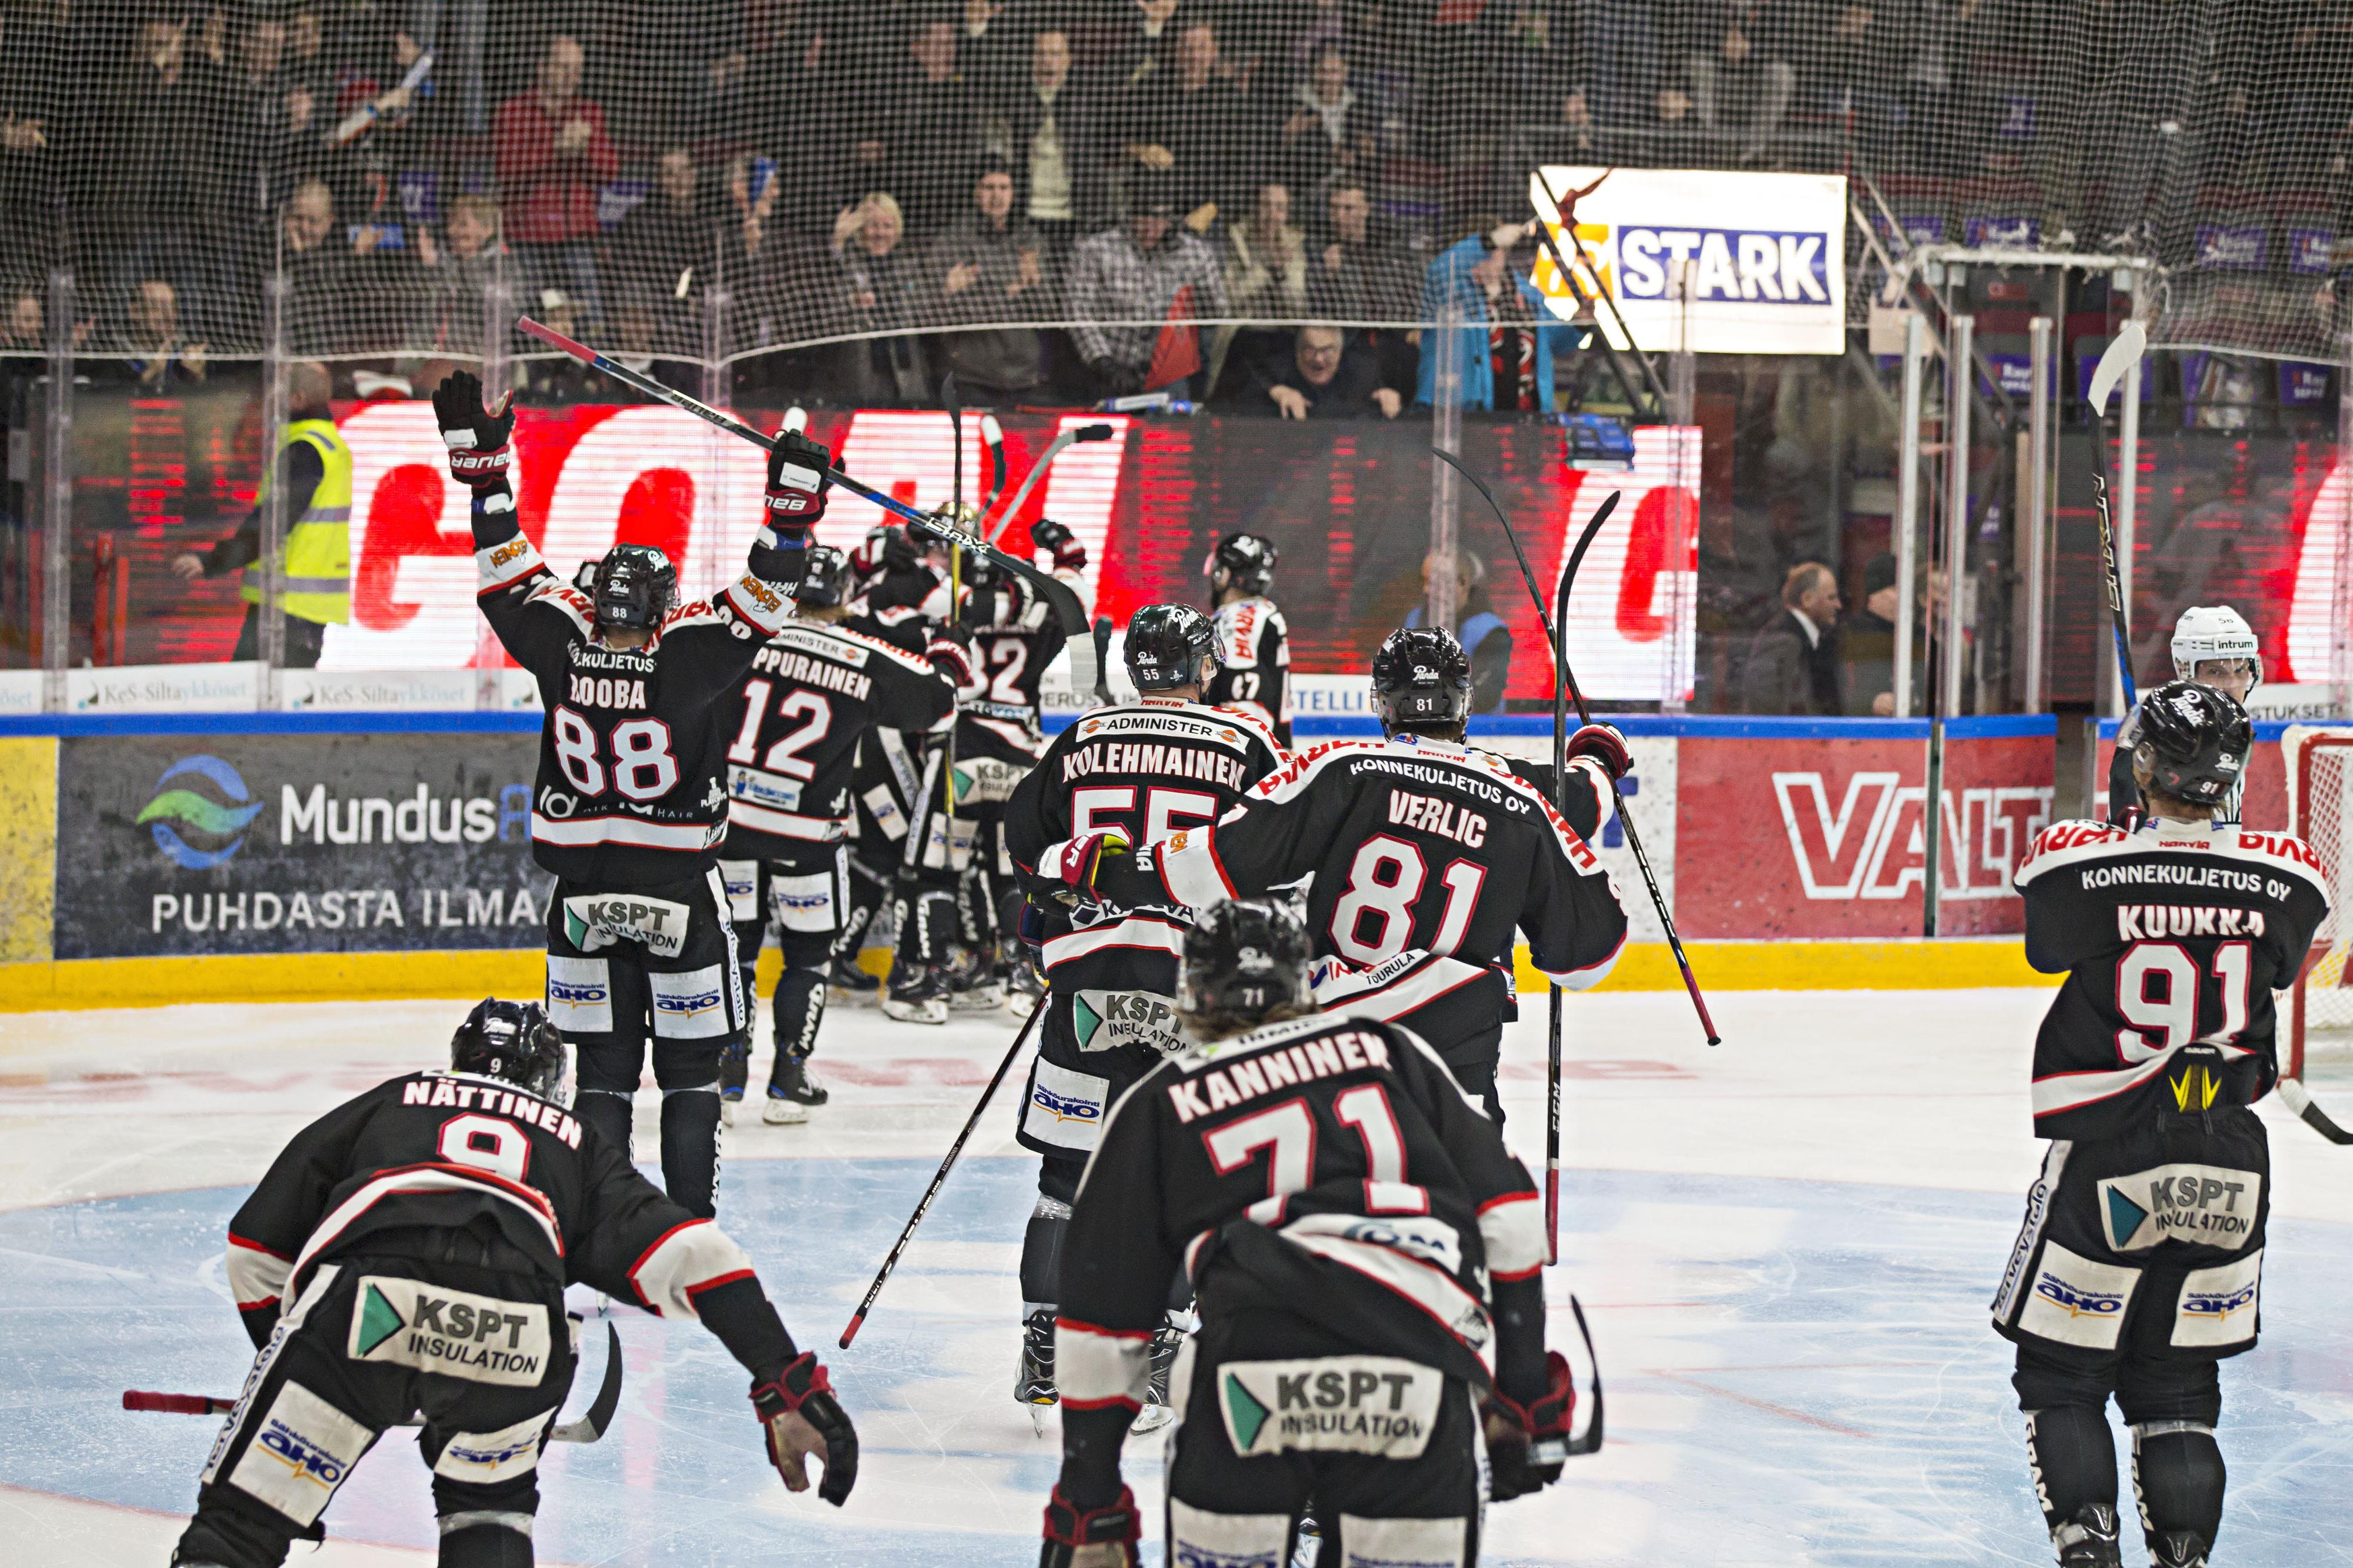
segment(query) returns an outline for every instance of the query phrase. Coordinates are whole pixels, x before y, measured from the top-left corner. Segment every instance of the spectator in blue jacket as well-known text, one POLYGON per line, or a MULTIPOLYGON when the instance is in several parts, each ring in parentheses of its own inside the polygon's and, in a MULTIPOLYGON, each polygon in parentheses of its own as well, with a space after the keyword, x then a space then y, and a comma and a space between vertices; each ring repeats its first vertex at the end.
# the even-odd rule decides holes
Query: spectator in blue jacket
POLYGON ((1554 405, 1554 354, 1579 341, 1580 331, 1556 318, 1533 283, 1510 265, 1512 249, 1533 232, 1533 224, 1504 224, 1472 233, 1436 257, 1426 270, 1421 308, 1425 326, 1416 405, 1435 405, 1442 321, 1450 307, 1463 325, 1456 329, 1461 381, 1459 402, 1463 407, 1551 413, 1554 405))

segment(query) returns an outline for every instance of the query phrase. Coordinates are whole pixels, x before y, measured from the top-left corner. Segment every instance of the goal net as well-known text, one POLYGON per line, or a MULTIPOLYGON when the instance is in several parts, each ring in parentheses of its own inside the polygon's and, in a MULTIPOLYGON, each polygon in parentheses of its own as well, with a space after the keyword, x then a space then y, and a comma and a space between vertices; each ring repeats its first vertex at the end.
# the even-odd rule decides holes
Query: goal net
POLYGON ((2319 855, 2329 879, 2331 910, 2314 938, 2313 955, 2293 990, 2282 1062, 2284 1075, 2300 1078, 2306 1060, 2353 1058, 2353 984, 2348 984, 2348 959, 2353 956, 2353 923, 2343 914, 2353 879, 2353 862, 2348 856, 2348 823, 2353 813, 2348 783, 2353 783, 2353 728, 2292 726, 2283 735, 2291 829, 2319 855))

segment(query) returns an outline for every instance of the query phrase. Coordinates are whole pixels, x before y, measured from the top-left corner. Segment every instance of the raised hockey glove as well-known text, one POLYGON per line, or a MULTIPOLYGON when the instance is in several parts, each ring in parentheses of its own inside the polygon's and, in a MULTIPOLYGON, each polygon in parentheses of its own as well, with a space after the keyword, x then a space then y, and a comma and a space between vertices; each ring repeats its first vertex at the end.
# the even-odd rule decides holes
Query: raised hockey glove
POLYGON ((1044 1538, 1039 1559, 1040 1568, 1129 1568, 1137 1562, 1136 1544, 1140 1538, 1140 1519, 1131 1488, 1123 1487, 1115 1501, 1099 1508, 1082 1509, 1071 1500, 1057 1483, 1044 1513, 1044 1538))
POLYGON ((1592 760, 1613 782, 1631 772, 1631 758, 1623 734, 1609 724, 1587 724, 1571 732, 1567 743, 1567 755, 1572 762, 1581 758, 1592 760))
POLYGON ((1094 899, 1094 879, 1104 855, 1125 855, 1133 843, 1124 829, 1105 827, 1050 845, 1039 856, 1039 876, 1059 882, 1065 891, 1057 895, 1071 901, 1094 899))
POLYGON ((1031 526, 1031 537, 1035 549, 1051 552, 1055 570, 1082 573, 1088 563, 1088 554, 1067 526, 1050 519, 1040 519, 1031 526))
POLYGON ((809 527, 826 511, 833 458, 829 449, 797 431, 779 431, 769 457, 765 503, 767 525, 761 542, 769 547, 789 549, 805 543, 809 527))
POLYGON ((749 1396, 762 1423, 769 1458, 790 1491, 800 1492, 810 1487, 804 1462, 810 1456, 821 1458, 824 1468, 818 1494, 838 1508, 849 1498, 857 1479, 860 1445, 852 1425, 834 1396, 826 1371, 812 1352, 804 1352, 774 1378, 754 1384, 749 1396))
POLYGON ((1525 1405, 1497 1390, 1491 1392, 1484 1404, 1485 1427, 1491 1467, 1491 1500, 1500 1503, 1538 1490, 1558 1479, 1566 1458, 1576 1394, 1573 1373, 1567 1358, 1556 1350, 1546 1353, 1546 1389, 1525 1405))
POLYGON ((478 493, 509 489, 510 445, 515 419, 512 397, 502 397, 495 413, 485 407, 479 376, 460 369, 448 375, 432 395, 431 403, 447 447, 451 476, 478 493))

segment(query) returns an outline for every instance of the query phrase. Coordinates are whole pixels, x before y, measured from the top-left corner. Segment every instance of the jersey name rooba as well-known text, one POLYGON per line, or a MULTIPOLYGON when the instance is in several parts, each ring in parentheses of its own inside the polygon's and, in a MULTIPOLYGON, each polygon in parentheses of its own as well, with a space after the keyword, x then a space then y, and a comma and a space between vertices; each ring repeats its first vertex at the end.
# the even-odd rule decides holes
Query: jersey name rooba
POLYGON ((1181 1123, 1288 1088, 1345 1072, 1392 1067, 1386 1041, 1367 1031, 1350 1031, 1257 1054, 1168 1086, 1167 1092, 1181 1123))
POLYGON ((1394 792, 1388 799, 1388 823, 1407 826, 1476 847, 1485 844, 1489 823, 1485 815, 1439 798, 1405 792, 1394 792))
POLYGON ((643 710, 648 706, 646 682, 642 679, 600 678, 571 673, 568 678, 569 701, 584 706, 643 710))

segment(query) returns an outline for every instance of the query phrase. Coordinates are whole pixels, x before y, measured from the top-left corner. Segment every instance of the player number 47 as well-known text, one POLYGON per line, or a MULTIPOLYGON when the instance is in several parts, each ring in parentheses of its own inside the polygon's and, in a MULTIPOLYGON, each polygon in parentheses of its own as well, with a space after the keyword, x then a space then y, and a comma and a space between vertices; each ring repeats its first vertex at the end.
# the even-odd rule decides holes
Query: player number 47
POLYGON ((2119 1030, 2116 1038, 2121 1059, 2128 1065, 2147 1061, 2165 1051, 2201 1039, 2220 1044, 2234 1041, 2247 1026, 2252 946, 2244 942, 2223 942, 2215 949, 2211 964, 2223 1006, 2221 1029, 2200 1036, 2197 1025, 2203 978, 2198 961, 2179 943, 2143 942, 2131 944, 2119 962, 2116 979, 2117 1010, 2133 1027, 2119 1030))
MULTIPOLYGON (((1316 1121, 1304 1098, 1296 1098, 1205 1131, 1201 1136, 1214 1168, 1222 1176, 1249 1165, 1261 1149, 1269 1152, 1268 1196, 1249 1205, 1247 1216, 1262 1225, 1279 1224, 1289 1196, 1314 1184, 1316 1121)), ((1365 1212, 1370 1215, 1426 1215, 1429 1211, 1427 1188, 1407 1182, 1403 1136, 1382 1085, 1364 1083, 1343 1091, 1332 1102, 1333 1116, 1359 1133, 1365 1157, 1365 1212)))

